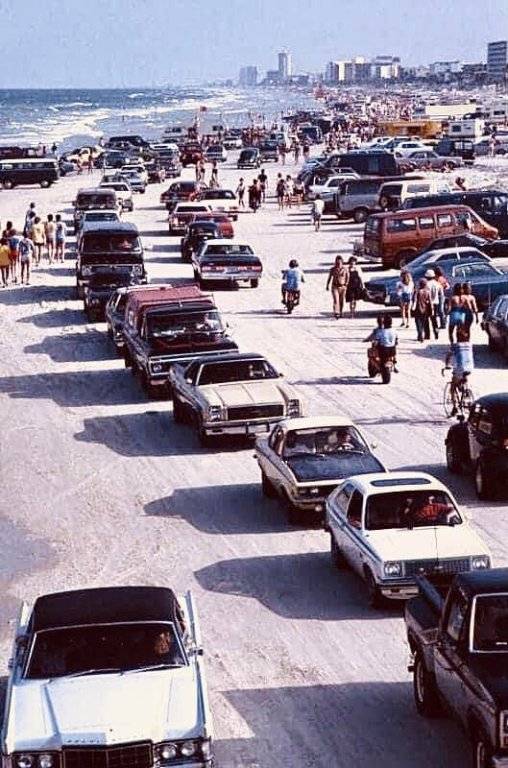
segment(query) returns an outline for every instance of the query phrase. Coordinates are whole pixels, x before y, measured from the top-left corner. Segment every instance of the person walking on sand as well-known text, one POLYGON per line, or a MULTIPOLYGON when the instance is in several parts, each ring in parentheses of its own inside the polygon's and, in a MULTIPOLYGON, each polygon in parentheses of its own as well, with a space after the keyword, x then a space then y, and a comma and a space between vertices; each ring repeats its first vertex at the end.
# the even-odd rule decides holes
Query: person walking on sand
POLYGON ((55 256, 56 234, 56 224, 54 220, 53 214, 48 214, 46 223, 45 224, 45 237, 46 241, 47 253, 48 260, 50 265, 52 264, 55 256))
POLYGON ((264 203, 266 200, 266 194, 267 184, 268 178, 264 168, 262 168, 258 178, 261 188, 261 201, 264 203))
POLYGON ((19 246, 22 238, 20 237, 15 229, 11 229, 8 241, 10 253, 10 268, 11 278, 14 284, 18 283, 19 246))
POLYGON ((0 240, 0 271, 1 275, 2 287, 7 287, 10 267, 10 251, 7 238, 3 236, 0 240))
POLYGON ((427 279, 421 278, 418 284, 418 288, 414 291, 412 309, 415 320, 417 331, 417 339, 421 344, 424 340, 430 340, 430 319, 432 315, 432 308, 431 293, 427 286, 427 279))
POLYGON ((277 182, 276 187, 276 193, 279 210, 282 211, 284 210, 285 186, 285 183, 281 173, 279 173, 277 182))
POLYGON ((341 255, 336 255, 335 264, 330 268, 325 289, 329 290, 331 285, 333 305, 333 311, 335 319, 343 317, 344 304, 349 278, 349 271, 345 266, 341 255))
POLYGON ((236 190, 236 194, 238 198, 238 202, 239 208, 245 208, 244 195, 245 197, 245 185, 243 177, 238 180, 239 182, 236 190))
POLYGON ((55 240, 55 260, 63 263, 65 258, 65 249, 67 234, 67 229, 66 224, 62 221, 60 213, 56 215, 55 240))
POLYGON ((218 165, 216 159, 214 162, 213 160, 212 168, 210 186, 212 188, 218 188, 219 186, 218 169, 218 165))
POLYGON ((40 217, 36 216, 33 221, 30 233, 30 237, 33 243, 35 255, 34 261, 36 266, 39 266, 42 257, 42 253, 45 242, 45 232, 44 225, 41 221, 40 217))
POLYGON ((28 237, 24 237, 20 242, 19 250, 20 252, 20 267, 21 271, 20 280, 21 284, 29 285, 31 259, 34 254, 34 249, 33 242, 28 237))
POLYGON ((314 224, 314 228, 316 232, 320 230, 322 217, 324 210, 324 203, 319 194, 317 194, 312 207, 312 219, 314 224))
POLYGON ((25 217, 25 222, 23 232, 24 237, 29 236, 33 221, 36 215, 36 207, 34 202, 31 202, 26 212, 25 217))
POLYGON ((295 141, 294 148, 294 163, 298 165, 300 154, 300 143, 297 141, 295 141))
POLYGON ((348 261, 348 280, 345 299, 349 304, 351 318, 355 317, 357 301, 363 297, 364 286, 363 275, 361 269, 357 264, 357 259, 353 256, 351 256, 348 261))
POLYGON ((411 274, 407 269, 403 269, 396 287, 396 291, 399 303, 401 314, 401 327, 409 328, 410 320, 410 307, 412 298, 414 291, 414 284, 411 274))
POLYGON ((287 174, 285 181, 285 194, 284 198, 286 207, 291 208, 292 204, 293 188, 293 181, 291 175, 287 174))

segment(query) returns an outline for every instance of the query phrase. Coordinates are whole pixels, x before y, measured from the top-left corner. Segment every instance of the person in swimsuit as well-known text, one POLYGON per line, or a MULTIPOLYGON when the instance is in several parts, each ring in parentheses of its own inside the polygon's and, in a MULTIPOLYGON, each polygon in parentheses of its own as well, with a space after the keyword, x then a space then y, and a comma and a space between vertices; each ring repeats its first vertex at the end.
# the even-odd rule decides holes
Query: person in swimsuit
POLYGON ((472 288, 471 283, 467 282, 462 284, 462 304, 465 314, 464 324, 469 336, 471 326, 475 317, 477 324, 479 321, 478 306, 475 297, 472 292, 472 288))
POLYGON ((454 343, 454 333, 455 329, 464 326, 466 317, 462 299, 463 293, 463 289, 462 284, 455 284, 450 302, 449 325, 449 339, 450 343, 454 343))

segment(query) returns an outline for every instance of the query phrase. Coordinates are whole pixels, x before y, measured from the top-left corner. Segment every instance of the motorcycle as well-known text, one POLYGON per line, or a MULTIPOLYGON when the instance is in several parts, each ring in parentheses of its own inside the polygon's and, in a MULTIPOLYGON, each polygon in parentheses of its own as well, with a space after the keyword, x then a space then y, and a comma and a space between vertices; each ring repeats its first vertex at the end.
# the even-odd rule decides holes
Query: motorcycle
POLYGON ((288 314, 291 314, 295 306, 299 305, 300 297, 300 291, 294 290, 287 290, 286 292, 284 304, 285 304, 288 314))
POLYGON ((374 342, 368 350, 368 371, 369 377, 373 378, 380 374, 384 384, 390 383, 391 375, 394 370, 396 361, 396 347, 381 347, 374 342))

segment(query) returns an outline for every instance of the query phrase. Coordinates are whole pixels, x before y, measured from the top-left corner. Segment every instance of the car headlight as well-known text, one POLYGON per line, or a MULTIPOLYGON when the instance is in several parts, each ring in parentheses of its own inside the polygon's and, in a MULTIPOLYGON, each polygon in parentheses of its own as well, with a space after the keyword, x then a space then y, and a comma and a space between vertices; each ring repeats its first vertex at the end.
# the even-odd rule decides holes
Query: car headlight
POLYGON ((59 759, 58 755, 50 753, 21 753, 14 756, 14 765, 18 768, 55 768, 59 763, 59 759))
POLYGON ((213 422, 217 422, 221 420, 222 416, 222 410, 220 406, 212 406, 214 405, 208 407, 208 420, 213 422))
POLYGON ((35 756, 28 754, 21 754, 16 757, 15 762, 17 768, 32 768, 35 763, 35 756))
POLYGON ((163 365, 160 363, 152 363, 151 365, 151 369, 153 373, 161 373, 163 370, 163 365))
POLYGON ((196 753, 197 748, 195 742, 191 741, 185 741, 181 746, 180 751, 183 757, 190 757, 196 753))
POLYGON ((480 556, 475 556, 471 558, 471 566, 472 570, 479 570, 486 569, 490 568, 491 563, 490 562, 490 557, 487 555, 478 555, 480 556))
POLYGON ((38 764, 39 768, 53 768, 55 761, 53 755, 45 753, 38 756, 38 764))
POLYGON ((162 743, 155 746, 154 750, 156 759, 159 764, 164 763, 168 761, 174 760, 177 756, 178 752, 177 745, 173 743, 169 742, 167 743, 162 743))
POLYGON ((300 415, 300 401, 297 399, 289 399, 288 404, 288 417, 295 417, 300 415))
POLYGON ((83 266, 81 269, 82 274, 83 276, 87 276, 91 275, 92 269, 91 271, 91 267, 87 266, 83 266))
POLYGON ((92 305, 96 305, 100 304, 100 300, 97 298, 89 298, 89 303, 92 305))
POLYGON ((401 576, 403 569, 402 562, 398 561, 389 561, 384 564, 384 572, 385 576, 393 577, 397 576, 401 576))
POLYGON ((142 275, 143 269, 142 265, 135 265, 133 266, 132 267, 132 274, 138 276, 142 275))

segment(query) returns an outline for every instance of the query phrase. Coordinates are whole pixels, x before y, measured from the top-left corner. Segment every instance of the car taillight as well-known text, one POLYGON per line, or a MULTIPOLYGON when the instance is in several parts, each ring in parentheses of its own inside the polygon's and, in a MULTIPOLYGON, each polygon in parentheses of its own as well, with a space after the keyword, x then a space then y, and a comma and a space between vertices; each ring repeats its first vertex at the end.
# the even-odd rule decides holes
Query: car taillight
POLYGON ((502 442, 502 447, 506 449, 508 449, 508 438, 505 438, 502 442))
POLYGON ((255 265, 251 268, 255 271, 260 271, 262 270, 262 266, 260 265, 255 265))

